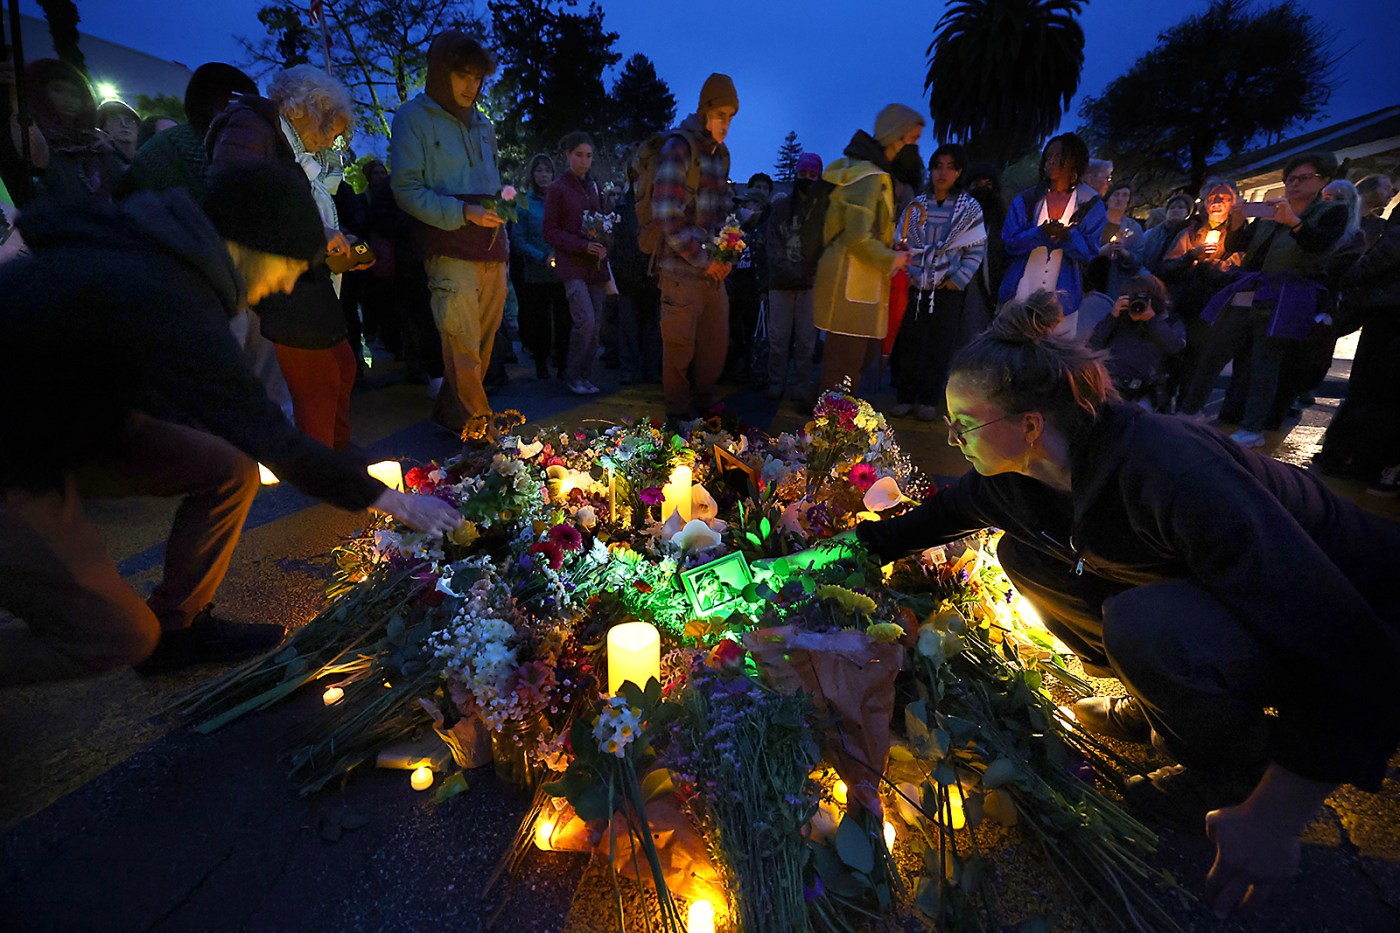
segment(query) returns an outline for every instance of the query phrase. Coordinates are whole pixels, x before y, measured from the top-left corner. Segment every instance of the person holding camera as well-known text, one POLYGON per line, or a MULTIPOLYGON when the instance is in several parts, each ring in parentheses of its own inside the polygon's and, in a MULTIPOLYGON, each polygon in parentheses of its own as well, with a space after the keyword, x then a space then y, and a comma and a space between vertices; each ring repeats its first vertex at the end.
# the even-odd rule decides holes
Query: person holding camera
POLYGON ((1165 390, 1169 377, 1171 361, 1184 349, 1185 337, 1183 326, 1166 312, 1167 304, 1166 293, 1161 281, 1148 274, 1140 273, 1123 284, 1124 294, 1117 299, 1110 313, 1097 324, 1088 339, 1088 347, 1109 353, 1104 365, 1123 400, 1135 402, 1149 410, 1163 410, 1167 401, 1165 390))
MULTIPOLYGON (((339 162, 326 152, 353 126, 352 98, 337 78, 309 65, 298 65, 278 73, 270 82, 266 99, 251 94, 239 97, 213 121, 206 140, 212 172, 231 164, 289 165, 303 172, 321 216, 326 239, 326 262, 312 265, 290 294, 272 296, 257 309, 255 321, 260 334, 249 334, 250 342, 261 336, 272 343, 280 378, 285 380, 296 426, 309 436, 339 451, 350 447, 350 395, 356 376, 356 353, 350 346, 345 317, 338 294, 338 274, 356 267, 351 244, 342 230, 332 191, 340 182, 339 162)), ((266 222, 272 226, 282 221, 279 214, 269 211, 266 222)), ((272 393, 279 388, 268 366, 272 393)))
POLYGON ((1085 698, 1072 709, 1086 730, 1152 746, 1171 762, 1125 782, 1124 795, 1144 815, 1209 835, 1217 849, 1205 896, 1220 917, 1291 882, 1298 868, 1301 833, 1339 783, 1378 791, 1400 738, 1400 706, 1394 698, 1394 672, 1400 661, 1400 592, 1394 582, 1400 527, 1343 499, 1306 471, 1245 449, 1206 427, 1120 403, 1097 351, 1054 335, 1061 316, 1055 296, 1043 291, 1003 307, 989 329, 958 353, 947 388, 948 440, 969 461, 972 471, 904 515, 858 525, 854 533, 883 563, 989 528, 1002 528, 997 557, 1018 591, 1092 676, 1119 678, 1126 696, 1085 698))

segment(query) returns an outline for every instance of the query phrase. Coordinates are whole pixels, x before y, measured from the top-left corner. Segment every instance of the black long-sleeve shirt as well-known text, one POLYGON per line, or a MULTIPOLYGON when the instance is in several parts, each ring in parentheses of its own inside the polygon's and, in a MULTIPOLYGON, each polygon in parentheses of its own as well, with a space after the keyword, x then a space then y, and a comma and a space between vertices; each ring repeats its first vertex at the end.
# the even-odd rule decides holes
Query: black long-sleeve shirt
POLYGON ((0 337, 8 353, 0 380, 0 488, 41 488, 61 485, 65 471, 101 457, 105 447, 122 431, 131 410, 164 414, 174 410, 211 433, 220 436, 300 490, 352 511, 370 506, 386 487, 365 474, 362 465, 302 435, 284 416, 252 374, 230 330, 229 321, 242 305, 244 285, 222 240, 186 192, 178 189, 161 195, 137 194, 120 206, 29 211, 20 218, 19 227, 34 255, 0 265, 0 337))
POLYGON ((1109 404, 1071 456, 1072 491, 1068 496, 1019 473, 983 477, 974 471, 905 516, 857 526, 859 538, 886 560, 993 526, 1020 542, 1062 560, 1069 575, 1082 560, 1084 571, 1129 587, 1170 580, 1189 580, 1218 600, 1258 643, 1278 674, 1259 704, 1278 709, 1271 734, 1271 760, 1307 778, 1377 789, 1400 736, 1400 703, 1395 702, 1394 673, 1400 663, 1400 588, 1396 575, 1400 525, 1367 514, 1303 470, 1244 449, 1208 428, 1122 404, 1109 404))

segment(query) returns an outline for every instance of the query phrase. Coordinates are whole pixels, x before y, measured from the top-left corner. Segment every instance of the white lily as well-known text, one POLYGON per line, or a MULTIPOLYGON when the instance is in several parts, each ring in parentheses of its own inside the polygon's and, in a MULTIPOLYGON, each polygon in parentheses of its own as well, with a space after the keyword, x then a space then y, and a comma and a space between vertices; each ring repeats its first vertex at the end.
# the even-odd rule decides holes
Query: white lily
POLYGON ((720 534, 711 529, 705 521, 698 519, 692 519, 681 530, 670 537, 670 542, 680 547, 683 552, 703 551, 721 544, 721 538, 720 534))
POLYGON ((891 508, 899 504, 903 499, 903 495, 895 479, 887 476, 879 479, 868 489, 863 498, 863 503, 868 510, 878 512, 891 508))

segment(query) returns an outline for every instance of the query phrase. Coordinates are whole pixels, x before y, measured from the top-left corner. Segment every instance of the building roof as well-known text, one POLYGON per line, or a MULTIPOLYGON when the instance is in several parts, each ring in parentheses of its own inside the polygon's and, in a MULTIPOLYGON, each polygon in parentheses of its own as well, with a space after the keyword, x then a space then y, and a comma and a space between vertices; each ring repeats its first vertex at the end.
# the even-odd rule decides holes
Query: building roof
POLYGON ((1400 103, 1367 114, 1328 125, 1301 135, 1228 159, 1212 168, 1213 172, 1246 180, 1263 173, 1276 173, 1281 165, 1294 155, 1319 151, 1333 152, 1340 161, 1349 158, 1357 158, 1390 148, 1400 148, 1400 103))
MULTIPOLYGON (((182 99, 193 72, 187 66, 84 33, 80 33, 79 47, 83 54, 89 77, 93 85, 109 83, 115 87, 120 98, 134 106, 137 96, 142 94, 153 96, 163 94, 182 99)), ((42 18, 22 14, 20 18, 24 57, 28 61, 56 57, 47 22, 42 18)))

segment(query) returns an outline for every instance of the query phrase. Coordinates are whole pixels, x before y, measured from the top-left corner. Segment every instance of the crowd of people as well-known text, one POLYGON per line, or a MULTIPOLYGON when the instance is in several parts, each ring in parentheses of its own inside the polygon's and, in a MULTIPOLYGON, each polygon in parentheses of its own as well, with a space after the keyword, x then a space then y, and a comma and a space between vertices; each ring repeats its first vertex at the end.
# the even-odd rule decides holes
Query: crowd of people
POLYGON ((430 43, 425 89, 394 114, 388 164, 367 162, 362 194, 344 184, 343 143, 356 119, 349 93, 336 78, 305 64, 274 74, 264 93, 240 70, 215 62, 196 69, 184 100, 189 123, 160 127, 122 106, 98 105, 81 73, 54 60, 28 66, 32 128, 12 123, 13 143, 31 154, 38 197, 6 216, 0 333, 17 352, 0 373, 0 606, 23 622, 0 626, 0 685, 77 676, 135 663, 152 672, 269 649, 285 630, 218 618, 211 607, 257 487, 257 461, 307 492, 348 509, 377 508, 433 535, 453 531, 460 517, 436 497, 402 495, 369 477, 349 435, 349 399, 370 338, 400 354, 411 380, 439 383, 430 417, 455 435, 492 437, 492 400, 518 338, 537 375, 581 397, 596 394, 599 359, 629 382, 659 381, 666 416, 680 422, 710 408, 726 375, 806 406, 826 389, 878 390, 887 370, 897 396, 891 417, 940 421, 973 470, 905 517, 858 526, 857 537, 885 560, 992 525, 1005 530, 1000 556, 1013 581, 1089 671, 1122 679, 1127 696, 1081 701, 1074 713, 1091 730, 1156 745, 1176 763, 1137 781, 1137 793, 1207 824, 1220 849, 1211 892, 1225 910, 1296 868, 1297 835, 1335 783, 1377 786, 1400 729, 1383 685, 1400 653, 1393 570, 1398 534, 1306 473, 1251 452, 1325 376, 1338 335, 1362 330, 1349 387, 1315 465, 1367 481, 1378 495, 1400 492, 1400 233, 1378 214, 1395 196, 1388 176, 1346 181, 1331 154, 1296 155, 1282 166, 1284 197, 1248 204, 1225 178, 1173 196, 1139 224, 1131 190, 1071 132, 1044 145, 1036 184, 1004 200, 998 171, 951 143, 919 156, 925 117, 899 102, 884 106, 833 161, 802 152, 790 183, 757 174, 736 192, 726 140, 741 103, 734 80, 716 72, 704 81, 694 113, 636 148, 620 185, 594 178, 595 142, 580 131, 530 159, 514 186, 502 175, 496 130, 477 102, 496 60, 477 38, 449 29, 430 43), (181 496, 161 583, 147 601, 126 586, 82 512, 82 495, 181 496), (1229 438, 1198 421, 1226 363, 1234 367, 1220 420, 1240 426, 1229 438), (1345 714, 1341 726, 1291 683, 1307 668, 1345 714), (1319 649, 1310 626, 1330 617, 1333 645, 1319 649))

